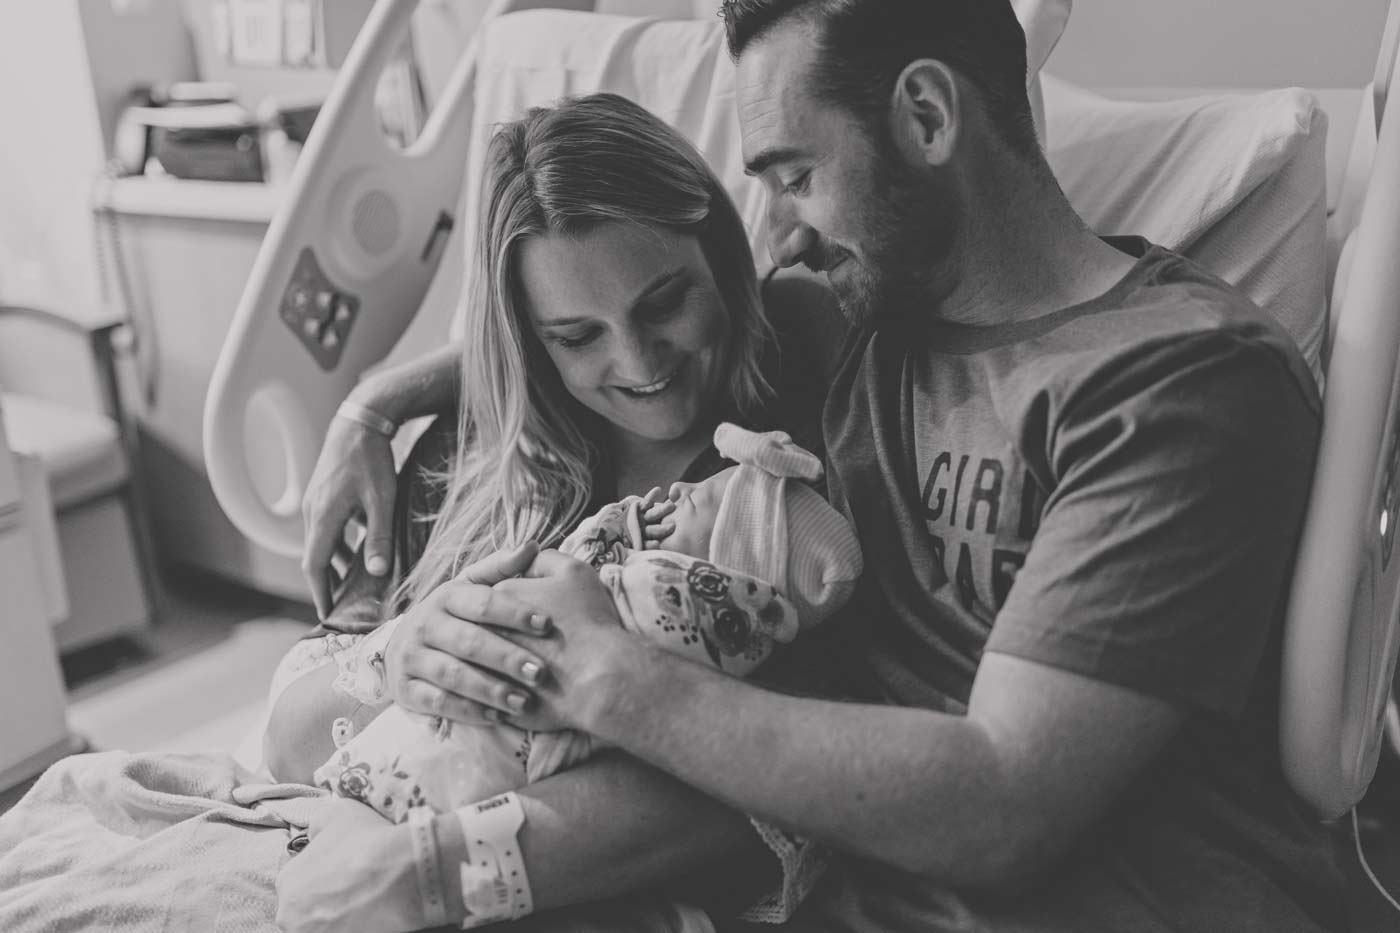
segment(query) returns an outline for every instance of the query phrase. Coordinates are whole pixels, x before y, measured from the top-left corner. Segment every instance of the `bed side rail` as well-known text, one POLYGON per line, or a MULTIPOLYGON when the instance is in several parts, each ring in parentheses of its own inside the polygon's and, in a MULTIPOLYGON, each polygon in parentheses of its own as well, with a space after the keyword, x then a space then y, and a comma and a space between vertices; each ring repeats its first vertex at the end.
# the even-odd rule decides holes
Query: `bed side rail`
MULTIPOLYGON (((384 358, 418 310, 438 268, 446 242, 459 217, 471 130, 477 56, 475 42, 465 51, 419 139, 402 150, 386 139, 379 126, 374 97, 380 74, 404 41, 417 0, 378 0, 352 46, 298 163, 260 250, 214 371, 204 410, 203 443, 211 485, 222 507, 243 534, 277 553, 298 557, 302 544, 301 500, 332 413, 366 368, 384 358)), ((538 7, 593 8, 587 0, 494 0, 476 30, 479 38, 492 18, 519 10, 538 7)))

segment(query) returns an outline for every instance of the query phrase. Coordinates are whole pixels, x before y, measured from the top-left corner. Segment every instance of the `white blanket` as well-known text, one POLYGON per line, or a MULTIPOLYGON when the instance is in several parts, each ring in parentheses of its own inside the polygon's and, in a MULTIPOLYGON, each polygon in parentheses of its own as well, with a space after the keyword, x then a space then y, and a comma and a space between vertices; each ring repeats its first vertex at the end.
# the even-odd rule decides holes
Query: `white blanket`
POLYGON ((9 813, 0 818, 0 929, 10 933, 73 931, 188 931, 240 933, 275 931, 275 876, 286 858, 290 827, 305 827, 316 809, 328 804, 323 792, 303 785, 253 783, 254 777, 226 754, 136 754, 112 752, 73 756, 53 766, 9 813))

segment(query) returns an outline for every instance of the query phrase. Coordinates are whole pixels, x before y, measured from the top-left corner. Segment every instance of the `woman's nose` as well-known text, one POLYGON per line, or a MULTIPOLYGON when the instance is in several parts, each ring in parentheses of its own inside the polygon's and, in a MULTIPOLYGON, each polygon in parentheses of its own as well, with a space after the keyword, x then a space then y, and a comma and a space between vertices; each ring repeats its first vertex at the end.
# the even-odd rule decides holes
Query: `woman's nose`
POLYGON ((625 329, 619 336, 617 355, 614 360, 614 368, 619 378, 633 385, 646 385, 663 374, 658 371, 663 352, 664 341, 641 326, 625 329))

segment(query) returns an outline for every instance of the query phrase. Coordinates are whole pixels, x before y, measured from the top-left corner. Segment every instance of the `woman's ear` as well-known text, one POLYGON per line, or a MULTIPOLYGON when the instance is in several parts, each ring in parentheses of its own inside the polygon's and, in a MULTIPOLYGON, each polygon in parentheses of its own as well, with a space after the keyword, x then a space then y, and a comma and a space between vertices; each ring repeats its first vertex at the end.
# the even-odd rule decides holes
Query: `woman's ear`
POLYGON ((942 62, 932 59, 918 59, 906 66, 896 83, 891 102, 891 128, 897 151, 912 167, 943 166, 950 160, 956 147, 961 121, 961 90, 955 73, 942 62))

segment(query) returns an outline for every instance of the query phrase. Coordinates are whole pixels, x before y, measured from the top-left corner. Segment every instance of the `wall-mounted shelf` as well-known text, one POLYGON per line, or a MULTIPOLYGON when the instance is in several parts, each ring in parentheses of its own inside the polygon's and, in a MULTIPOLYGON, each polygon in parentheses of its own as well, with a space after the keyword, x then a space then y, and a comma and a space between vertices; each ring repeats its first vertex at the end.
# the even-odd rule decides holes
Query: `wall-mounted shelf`
POLYGON ((185 180, 167 176, 130 176, 97 183, 94 194, 94 207, 123 214, 267 224, 271 221, 282 195, 282 188, 264 183, 185 180))

